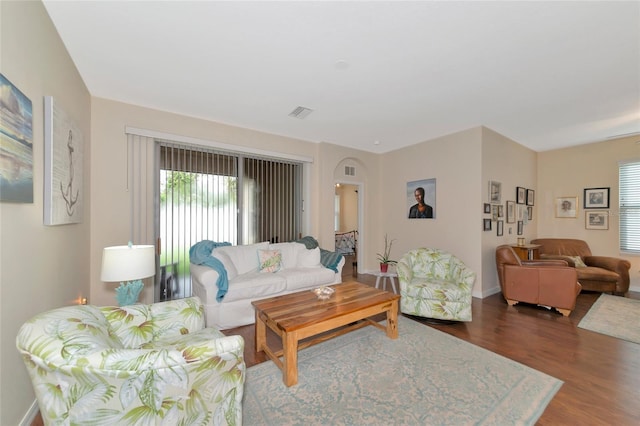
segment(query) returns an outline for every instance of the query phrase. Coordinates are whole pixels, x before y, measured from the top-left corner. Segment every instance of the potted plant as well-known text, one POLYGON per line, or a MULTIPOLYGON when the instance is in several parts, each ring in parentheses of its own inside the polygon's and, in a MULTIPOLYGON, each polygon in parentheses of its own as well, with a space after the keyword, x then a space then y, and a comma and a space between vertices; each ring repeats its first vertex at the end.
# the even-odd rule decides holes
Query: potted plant
POLYGON ((378 259, 380 263, 380 271, 383 273, 387 273, 389 264, 394 264, 398 262, 390 259, 390 253, 394 239, 389 240, 386 233, 384 239, 385 243, 384 252, 382 253, 377 253, 378 259))

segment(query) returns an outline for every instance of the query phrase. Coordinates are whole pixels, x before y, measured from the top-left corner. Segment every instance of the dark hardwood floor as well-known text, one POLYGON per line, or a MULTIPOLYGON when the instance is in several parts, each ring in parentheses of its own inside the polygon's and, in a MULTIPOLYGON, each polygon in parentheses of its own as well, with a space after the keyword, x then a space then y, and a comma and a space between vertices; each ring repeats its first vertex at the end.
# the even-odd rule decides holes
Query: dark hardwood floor
MULTIPOLYGON (((473 321, 468 323, 458 323, 447 325, 424 324, 452 335, 562 380, 564 383, 539 420, 537 425, 640 425, 640 345, 581 329, 576 326, 598 297, 598 293, 583 292, 578 296, 576 308, 569 317, 564 317, 555 311, 529 305, 508 306, 500 293, 481 299, 473 299, 473 321)), ((255 353, 254 326, 250 325, 223 331, 226 335, 241 334, 245 340, 245 360, 247 367, 266 361, 264 353, 255 353)), ((375 276, 360 274, 354 277, 351 271, 351 262, 349 258, 343 272, 343 281, 355 280, 371 285, 375 283, 375 276)), ((274 334, 269 333, 270 344, 278 344, 274 334)), ((631 292, 628 297, 640 300, 640 293, 631 292)), ((40 416, 31 426, 43 425, 40 416)))

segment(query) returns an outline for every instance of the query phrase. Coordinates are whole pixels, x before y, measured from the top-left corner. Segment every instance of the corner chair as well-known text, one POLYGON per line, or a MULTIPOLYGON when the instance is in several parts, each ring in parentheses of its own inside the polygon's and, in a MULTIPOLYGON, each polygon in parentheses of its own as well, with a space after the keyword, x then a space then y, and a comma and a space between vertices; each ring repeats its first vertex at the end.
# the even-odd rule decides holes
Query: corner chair
POLYGON ((468 322, 472 320, 472 291, 476 276, 475 272, 469 269, 462 261, 446 251, 434 248, 418 248, 408 252, 397 262, 397 271, 401 295, 400 310, 405 314, 446 321, 461 321, 468 322))

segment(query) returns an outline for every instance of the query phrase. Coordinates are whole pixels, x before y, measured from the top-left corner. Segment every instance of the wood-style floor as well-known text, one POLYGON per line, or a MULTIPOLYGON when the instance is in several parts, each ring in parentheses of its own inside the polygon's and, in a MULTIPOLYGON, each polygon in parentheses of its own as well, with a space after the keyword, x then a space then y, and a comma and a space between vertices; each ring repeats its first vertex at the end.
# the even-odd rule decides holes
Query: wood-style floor
MULTIPOLYGON (((598 297, 598 293, 585 293, 578 295, 576 310, 567 318, 556 312, 530 305, 517 305, 510 308, 499 293, 484 299, 473 299, 473 322, 447 325, 422 324, 440 330, 562 380, 564 383, 539 420, 537 425, 640 425, 640 345, 581 329, 576 326, 598 297)), ((241 334, 245 340, 245 361, 248 367, 268 360, 264 354, 255 352, 254 330, 253 324, 223 331, 228 335, 241 334)), ((355 280, 371 285, 375 284, 375 276, 360 274, 356 277, 352 275, 349 261, 343 273, 343 281, 355 280)), ((640 293, 631 292, 628 297, 640 299, 640 293)), ((32 426, 43 425, 39 415, 32 426)), ((274 334, 270 332, 270 344, 277 342, 274 334)))
MULTIPOLYGON (((500 293, 483 299, 473 299, 473 322, 447 325, 422 324, 437 329, 548 374, 565 382, 539 420, 537 425, 640 425, 640 345, 581 329, 576 326, 598 297, 599 293, 586 293, 579 294, 576 308, 568 318, 554 311, 530 305, 508 306, 500 293)), ((248 367, 268 360, 264 354, 255 352, 253 325, 224 330, 225 334, 241 334, 245 340, 245 361, 248 367)), ((375 284, 375 276, 360 274, 355 278, 348 274, 343 274, 343 281, 355 280, 371 285, 375 284)), ((640 293, 630 292, 629 297, 640 299, 640 293)), ((277 342, 274 334, 270 332, 270 342, 277 342)))

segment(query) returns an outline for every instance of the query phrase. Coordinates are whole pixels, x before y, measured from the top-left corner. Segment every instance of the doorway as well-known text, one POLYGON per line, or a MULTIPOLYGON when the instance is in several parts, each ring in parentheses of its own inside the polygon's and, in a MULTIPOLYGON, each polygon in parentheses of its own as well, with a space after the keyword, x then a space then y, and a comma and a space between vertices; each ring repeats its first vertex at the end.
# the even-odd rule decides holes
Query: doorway
POLYGON ((358 258, 360 254, 359 248, 362 242, 361 210, 361 185, 349 183, 336 182, 335 187, 334 218, 335 246, 335 251, 341 254, 345 257, 345 265, 343 268, 343 280, 352 277, 357 277, 358 271, 358 258))

